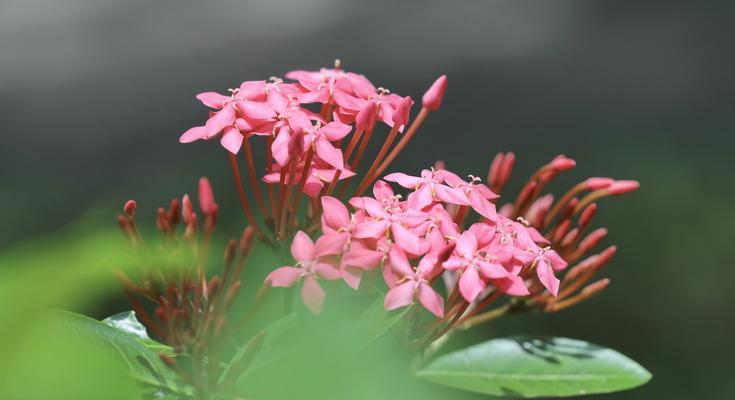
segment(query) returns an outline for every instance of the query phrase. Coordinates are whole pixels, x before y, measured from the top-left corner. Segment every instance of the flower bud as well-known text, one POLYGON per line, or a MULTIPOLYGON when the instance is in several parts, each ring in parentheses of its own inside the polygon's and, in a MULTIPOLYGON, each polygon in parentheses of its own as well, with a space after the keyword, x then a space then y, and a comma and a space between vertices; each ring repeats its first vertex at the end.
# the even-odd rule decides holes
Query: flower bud
POLYGON ((201 210, 204 215, 208 216, 216 214, 218 207, 215 201, 212 188, 210 183, 206 177, 202 177, 199 181, 198 190, 198 196, 201 210))
POLYGON ((582 240, 579 246, 579 250, 581 253, 585 253, 589 251, 600 243, 601 241, 608 233, 607 229, 603 228, 600 228, 593 231, 582 240))
POLYGON ((422 98, 422 106, 430 111, 434 111, 438 110, 441 104, 446 88, 446 84, 447 78, 445 74, 439 77, 425 93, 422 98))
POLYGON ((399 127, 404 126, 408 123, 411 108, 413 104, 413 101, 410 96, 406 96, 408 97, 403 98, 398 106, 394 112, 392 116, 392 120, 395 125, 399 127))
POLYGON ((640 186, 640 183, 638 181, 630 180, 619 180, 621 181, 616 181, 611 184, 607 189, 607 193, 612 196, 615 195, 619 195, 637 190, 640 186))
POLYGON ((126 216, 130 217, 132 218, 135 214, 135 213, 137 206, 136 202, 133 200, 128 200, 124 205, 123 210, 126 216))
POLYGON ((580 216, 578 225, 583 229, 587 227, 591 222, 592 219, 595 215, 597 211, 597 203, 592 203, 583 210, 580 216))
POLYGON ((550 168, 557 172, 565 171, 572 168, 576 165, 576 161, 567 157, 563 155, 559 155, 551 161, 550 165, 549 163, 550 168))
POLYGON ((598 177, 590 177, 585 182, 586 188, 589 190, 596 190, 606 188, 613 184, 614 180, 610 178, 598 177))

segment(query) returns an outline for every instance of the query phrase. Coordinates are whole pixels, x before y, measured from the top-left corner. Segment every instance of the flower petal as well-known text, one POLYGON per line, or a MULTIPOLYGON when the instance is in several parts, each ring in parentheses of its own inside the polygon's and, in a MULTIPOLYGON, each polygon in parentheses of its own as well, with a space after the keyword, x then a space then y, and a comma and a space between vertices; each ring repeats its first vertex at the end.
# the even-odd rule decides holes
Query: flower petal
POLYGON ((232 154, 237 154, 243 142, 243 136, 235 127, 229 126, 224 129, 224 132, 220 140, 220 144, 232 154))
POLYGON ((384 308, 389 311, 409 305, 413 303, 414 291, 414 281, 409 281, 392 288, 387 293, 384 300, 384 308))
POLYGON ((344 138, 352 129, 350 125, 345 124, 337 122, 331 122, 321 128, 319 132, 323 134, 330 141, 336 141, 344 138))
POLYGON ((405 188, 410 189, 415 189, 421 181, 421 178, 412 176, 402 173, 393 173, 386 175, 383 179, 390 182, 394 182, 405 188))
POLYGON ((389 253, 389 257, 390 267, 402 277, 414 277, 414 271, 409 262, 405 254, 400 248, 392 247, 389 253))
POLYGON ((444 318, 444 301, 442 297, 427 284, 421 284, 418 289, 418 295, 420 303, 428 310, 433 314, 439 318, 444 318))
POLYGON ((298 280, 304 270, 288 266, 284 266, 276 269, 269 274, 266 278, 266 282, 270 283, 271 286, 278 287, 290 287, 298 280))
POLYGON ((345 232, 341 232, 339 233, 328 233, 324 234, 317 240, 314 248, 316 258, 328 255, 341 254, 345 244, 351 235, 345 232))
POLYGON ((215 92, 204 92, 199 94, 195 97, 208 107, 216 109, 220 109, 223 107, 225 102, 232 98, 215 92))
POLYGON ((321 199, 321 203, 323 211, 322 218, 323 224, 327 225, 331 228, 336 230, 341 228, 345 228, 350 225, 350 215, 348 210, 344 204, 336 198, 329 196, 323 196, 321 199))
POLYGON ((207 132, 205 126, 197 126, 189 129, 180 136, 179 141, 181 143, 189 143, 194 141, 207 139, 207 132))
POLYGON ((387 229, 389 225, 388 221, 382 220, 377 221, 371 220, 366 220, 356 225, 354 236, 357 238, 363 239, 368 238, 377 239, 385 235, 387 229))
POLYGON ((539 260, 536 266, 537 274, 539 280, 542 284, 553 296, 557 296, 560 282, 558 278, 555 277, 552 269, 550 265, 543 259, 539 259, 539 260))
POLYGON ((313 242, 309 236, 302 231, 298 231, 295 235, 291 245, 291 252, 294 258, 298 261, 312 261, 316 259, 315 249, 313 242))
POLYGON ((338 279, 342 277, 342 272, 336 267, 329 263, 321 262, 314 265, 314 270, 319 277, 328 280, 334 280, 338 279))
POLYGON ((473 266, 465 268, 459 280, 459 286, 460 292, 467 302, 472 302, 486 288, 486 284, 481 280, 477 271, 473 266))
POLYGON ((316 140, 315 146, 316 152, 320 159, 321 159, 336 169, 344 169, 344 164, 343 155, 341 150, 334 147, 329 141, 324 138, 320 138, 316 140))
POLYGON ((415 255, 421 254, 422 247, 420 238, 402 225, 402 224, 393 222, 390 225, 392 237, 396 244, 408 253, 415 255))
POLYGON ((304 284, 301 293, 304 303, 311 312, 317 315, 321 313, 325 295, 323 290, 314 277, 308 276, 304 279, 304 284))
POLYGON ((207 131, 208 137, 213 137, 216 135, 226 127, 234 124, 236 116, 234 108, 230 106, 226 106, 211 117, 207 121, 205 125, 207 131))

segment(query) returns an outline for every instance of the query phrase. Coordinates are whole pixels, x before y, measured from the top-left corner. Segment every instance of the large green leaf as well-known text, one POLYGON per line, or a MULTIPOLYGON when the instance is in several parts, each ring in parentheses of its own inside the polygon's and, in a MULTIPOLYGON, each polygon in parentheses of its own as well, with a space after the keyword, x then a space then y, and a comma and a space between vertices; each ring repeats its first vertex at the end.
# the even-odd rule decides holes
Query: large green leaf
POLYGON ((140 331, 141 327, 132 313, 119 314, 108 319, 103 322, 81 315, 60 310, 60 324, 74 333, 83 343, 109 355, 110 359, 117 360, 127 366, 130 372, 142 386, 146 387, 151 396, 161 399, 176 399, 190 395, 191 391, 179 382, 178 376, 168 367, 164 364, 159 355, 171 351, 168 347, 153 341, 148 337, 144 329, 140 331))
POLYGON ((441 356, 417 373, 419 377, 435 383, 484 394, 513 397, 568 396, 613 392, 633 388, 644 384, 651 378, 651 374, 637 363, 616 351, 604 348, 582 341, 564 338, 524 336, 516 336, 492 340, 441 356))

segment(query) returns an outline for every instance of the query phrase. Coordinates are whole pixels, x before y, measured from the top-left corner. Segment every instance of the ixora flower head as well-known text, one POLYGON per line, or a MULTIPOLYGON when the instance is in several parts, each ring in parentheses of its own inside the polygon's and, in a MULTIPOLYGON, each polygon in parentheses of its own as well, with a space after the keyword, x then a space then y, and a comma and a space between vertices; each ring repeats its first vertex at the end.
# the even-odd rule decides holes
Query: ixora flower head
MULTIPOLYGON (((201 224, 188 195, 158 210, 156 224, 169 243, 183 242, 194 257, 194 271, 170 275, 151 273, 139 285, 126 276, 120 276, 132 299, 138 294, 157 303, 154 316, 134 302, 146 325, 179 352, 193 353, 194 372, 216 370, 207 359, 218 360, 202 340, 219 337, 232 328, 225 315, 239 289, 239 279, 245 259, 255 237, 267 248, 294 261, 270 270, 242 321, 247 321, 276 287, 288 294, 297 289, 306 310, 316 315, 329 308, 332 294, 353 290, 373 296, 390 316, 402 309, 407 313, 402 329, 403 343, 420 352, 455 330, 468 328, 507 314, 531 311, 555 312, 578 304, 603 290, 609 283, 608 278, 589 283, 617 252, 615 245, 594 253, 608 232, 603 228, 591 229, 599 200, 639 189, 636 181, 596 177, 586 178, 558 197, 545 192, 557 176, 576 167, 575 160, 559 154, 529 177, 516 197, 506 201, 503 195, 517 159, 514 153, 499 153, 492 161, 485 179, 451 170, 441 162, 420 171, 387 171, 431 113, 439 110, 447 90, 447 77, 443 74, 422 94, 420 111, 411 119, 414 100, 373 84, 363 75, 343 70, 338 60, 333 67, 315 71, 297 70, 284 74, 290 83, 280 78, 245 81, 228 93, 204 92, 196 96, 209 110, 202 125, 186 130, 179 139, 182 143, 218 139, 228 158, 238 198, 249 225, 239 242, 229 241, 225 253, 225 267, 221 274, 208 279, 203 266, 219 211, 209 180, 199 180, 198 195, 201 224), (264 153, 265 166, 255 166, 254 148, 264 153), (247 189, 240 172, 241 156, 247 167, 247 189), (378 151, 368 156, 369 142, 378 140, 378 151), (175 233, 179 219, 186 225, 182 237, 175 233)), ((138 204, 129 200, 117 220, 136 249, 146 248, 134 221, 138 204)), ((260 347, 260 334, 230 363, 238 371, 245 370, 260 347)), ((191 379, 207 396, 222 383, 231 383, 230 367, 217 379, 191 379)), ((174 359, 165 358, 172 368, 181 368, 174 359)), ((291 310, 292 296, 286 296, 287 310, 291 310)))

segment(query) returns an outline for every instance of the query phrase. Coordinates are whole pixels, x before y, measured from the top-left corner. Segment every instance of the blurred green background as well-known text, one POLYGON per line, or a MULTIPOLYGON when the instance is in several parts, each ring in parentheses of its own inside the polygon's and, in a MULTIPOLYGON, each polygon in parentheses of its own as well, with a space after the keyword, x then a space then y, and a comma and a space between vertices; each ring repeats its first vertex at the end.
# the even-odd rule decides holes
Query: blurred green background
MULTIPOLYGON (((10 249, 35 238, 59 232, 92 213, 111 226, 120 204, 135 197, 152 224, 155 208, 174 196, 194 190, 198 176, 211 177, 223 212, 221 235, 236 235, 244 221, 238 209, 223 150, 213 143, 178 145, 178 134, 203 120, 207 112, 193 97, 202 90, 224 91, 243 80, 262 79, 294 69, 329 66, 338 56, 346 69, 366 74, 375 84, 417 99, 437 75, 448 74, 449 84, 442 110, 431 117, 391 169, 415 172, 440 158, 458 172, 484 174, 496 151, 515 151, 519 160, 509 193, 513 193, 534 169, 561 152, 579 161, 577 169, 565 175, 552 189, 560 190, 588 176, 640 179, 643 188, 633 195, 604 201, 596 224, 610 228, 608 243, 618 244, 621 251, 604 273, 614 281, 602 296, 560 314, 511 317, 474 336, 540 332, 579 338, 612 347, 634 358, 654 373, 654 380, 639 390, 601 397, 612 399, 652 399, 729 398, 731 361, 735 355, 735 313, 732 305, 735 255, 729 234, 735 225, 733 175, 733 114, 735 55, 732 48, 734 6, 730 2, 498 1, 435 2, 407 1, 344 2, 335 0, 305 1, 179 1, 7 0, 0 4, 0 205, 0 249, 10 249)), ((99 318, 123 310, 122 295, 116 292, 92 305, 76 307, 99 318)))

